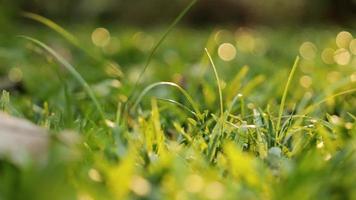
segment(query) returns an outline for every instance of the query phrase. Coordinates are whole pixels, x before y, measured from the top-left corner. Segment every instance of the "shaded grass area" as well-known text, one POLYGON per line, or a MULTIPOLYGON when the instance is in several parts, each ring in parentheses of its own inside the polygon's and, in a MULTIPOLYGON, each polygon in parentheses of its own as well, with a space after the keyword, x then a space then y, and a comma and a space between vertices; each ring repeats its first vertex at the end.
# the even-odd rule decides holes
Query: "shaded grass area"
POLYGON ((46 164, 29 163, 21 167, 4 158, 0 162, 0 199, 237 199, 356 199, 354 170, 356 166, 355 147, 356 124, 355 120, 356 56, 352 54, 351 42, 338 34, 339 29, 272 30, 267 28, 255 28, 195 30, 181 28, 171 34, 153 56, 148 69, 132 94, 137 79, 155 43, 160 41, 161 29, 144 31, 131 28, 124 29, 110 28, 110 41, 105 30, 96 38, 92 28, 73 29, 72 34, 76 39, 67 40, 49 29, 28 27, 25 31, 20 28, 16 30, 37 39, 27 38, 33 42, 4 34, 0 37, 4 44, 0 50, 1 64, 0 73, 14 85, 21 85, 22 90, 12 87, 8 88, 10 94, 4 91, 0 103, 0 108, 11 115, 26 118, 39 125, 48 129, 52 136, 61 135, 66 130, 73 130, 80 139, 75 146, 66 147, 54 140, 46 164), (221 47, 225 42, 233 45, 236 52, 221 47), (343 54, 336 51, 344 48, 349 54, 349 58, 343 54), (336 50, 329 55, 326 50, 336 50))

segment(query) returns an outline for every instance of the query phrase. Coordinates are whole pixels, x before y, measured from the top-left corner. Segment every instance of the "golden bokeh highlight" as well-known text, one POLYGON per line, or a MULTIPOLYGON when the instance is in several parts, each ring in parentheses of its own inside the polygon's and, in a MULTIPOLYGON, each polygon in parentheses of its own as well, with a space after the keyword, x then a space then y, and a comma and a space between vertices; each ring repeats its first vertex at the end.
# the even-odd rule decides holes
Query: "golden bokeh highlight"
POLYGON ((8 73, 8 77, 10 81, 15 82, 19 82, 21 81, 23 77, 23 73, 21 69, 17 67, 14 67, 13 69, 12 67, 8 73))
POLYGON ((77 200, 93 200, 95 199, 88 194, 86 193, 80 193, 78 194, 77 195, 77 200))
POLYGON ((96 182, 101 182, 102 180, 102 178, 99 172, 95 169, 91 168, 88 172, 88 175, 90 179, 96 182))
POLYGON ((149 194, 151 190, 151 186, 149 182, 145 179, 142 177, 138 176, 134 176, 131 183, 130 188, 136 195, 141 196, 145 196, 149 194))
POLYGON ((352 34, 346 31, 341 31, 336 37, 336 43, 339 48, 348 48, 348 47, 350 43, 353 38, 352 34))
POLYGON ((110 33, 107 29, 103 28, 96 28, 92 33, 91 37, 93 44, 99 47, 104 47, 110 43, 111 38, 110 33))
POLYGON ((216 44, 218 44, 231 40, 229 39, 233 39, 233 36, 231 32, 227 30, 221 30, 217 31, 214 35, 214 40, 216 44))
POLYGON ((132 38, 133 40, 134 45, 140 50, 144 52, 150 51, 153 48, 154 44, 154 38, 148 34, 144 32, 138 32, 134 34, 132 38))
POLYGON ((349 48, 352 54, 355 55, 356 55, 356 39, 353 39, 350 43, 349 48))
POLYGON ((315 45, 311 42, 305 42, 300 46, 299 51, 300 55, 305 59, 307 60, 311 60, 315 58, 316 57, 317 49, 315 45))
POLYGON ((205 197, 208 199, 214 200, 217 199, 222 199, 224 192, 224 186, 220 183, 215 181, 207 185, 204 191, 205 193, 205 197))
POLYGON ((353 123, 349 122, 345 123, 345 128, 349 130, 351 130, 353 127, 353 123))
POLYGON ((356 82, 356 72, 355 72, 351 74, 350 77, 351 82, 356 82))
POLYGON ((312 84, 312 78, 309 76, 305 75, 301 77, 299 81, 300 85, 305 88, 309 88, 312 84))
POLYGON ((350 52, 343 48, 341 49, 339 49, 335 51, 334 56, 334 60, 337 64, 341 65, 345 65, 349 64, 350 60, 351 60, 351 56, 350 52))
POLYGON ((185 189, 187 191, 191 193, 197 193, 201 191, 203 189, 204 185, 204 181, 202 177, 196 174, 193 174, 188 176, 184 183, 185 189))
MULTIPOLYGON (((239 50, 246 53, 250 53, 255 51, 257 44, 256 40, 251 31, 245 29, 241 29, 237 31, 236 30, 235 37, 236 35, 236 40, 239 50)), ((259 42, 261 42, 260 40, 259 42)))
POLYGON ((236 50, 235 46, 234 46, 230 43, 224 43, 220 45, 218 49, 218 54, 220 58, 221 59, 225 61, 229 61, 233 60, 236 56, 236 50))
POLYGON ((333 64, 334 62, 334 56, 335 50, 331 48, 327 48, 323 50, 321 56, 323 62, 327 64, 333 64))

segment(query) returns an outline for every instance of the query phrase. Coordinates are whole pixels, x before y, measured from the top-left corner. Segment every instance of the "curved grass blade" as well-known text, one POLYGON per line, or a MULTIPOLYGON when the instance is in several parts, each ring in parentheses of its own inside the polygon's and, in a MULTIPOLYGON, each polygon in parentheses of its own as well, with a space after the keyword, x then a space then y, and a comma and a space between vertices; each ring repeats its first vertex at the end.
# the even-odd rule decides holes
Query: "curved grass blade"
POLYGON ((340 96, 353 93, 356 92, 356 88, 354 88, 349 90, 343 91, 338 93, 327 97, 316 103, 309 106, 303 111, 301 115, 303 116, 306 115, 314 110, 315 108, 329 100, 337 97, 340 96))
POLYGON ((36 21, 48 27, 56 32, 68 41, 73 45, 85 52, 88 55, 94 59, 98 61, 101 61, 102 59, 92 53, 86 48, 82 46, 77 37, 76 37, 68 31, 58 24, 51 20, 47 18, 37 14, 29 12, 23 12, 22 15, 26 18, 36 21))
POLYGON ((75 46, 80 47, 80 45, 78 39, 73 35, 60 26, 56 23, 49 19, 34 13, 28 12, 24 12, 21 14, 25 17, 41 23, 52 29, 61 35, 75 46))
POLYGON ((61 64, 67 69, 70 73, 82 86, 93 102, 98 110, 101 118, 105 121, 105 115, 103 110, 99 102, 95 96, 93 91, 90 87, 89 85, 75 68, 69 63, 60 55, 51 48, 45 44, 38 40, 27 36, 18 36, 20 37, 30 41, 36 44, 44 49, 49 53, 61 64))
POLYGON ((214 73, 217 83, 219 96, 220 104, 220 113, 222 118, 224 113, 223 102, 222 91, 219 77, 217 71, 216 67, 212 59, 210 54, 206 48, 205 47, 205 51, 208 57, 212 67, 214 71, 214 73))
POLYGON ((212 67, 214 71, 215 78, 217 83, 219 96, 220 104, 220 117, 217 124, 216 125, 213 130, 211 140, 209 141, 208 150, 208 158, 209 158, 211 162, 213 162, 216 155, 217 150, 218 146, 221 141, 224 131, 224 124, 228 115, 228 113, 224 116, 223 98, 222 94, 222 90, 218 73, 215 65, 208 50, 205 47, 205 51, 208 57, 212 67))
POLYGON ((193 115, 197 118, 198 118, 197 114, 192 110, 186 106, 176 101, 171 99, 161 98, 157 98, 157 100, 158 100, 170 103, 175 105, 187 111, 193 115))
POLYGON ((287 95, 289 88, 289 86, 293 78, 297 67, 299 62, 299 56, 297 56, 295 60, 294 64, 290 73, 286 84, 285 87, 282 98, 280 106, 279 111, 276 128, 277 133, 276 137, 278 142, 279 138, 279 135, 281 123, 283 112, 285 105, 285 103, 287 95))
POLYGON ((334 98, 348 94, 352 94, 352 93, 356 92, 356 88, 354 88, 352 89, 340 92, 336 94, 329 96, 318 102, 309 106, 300 114, 297 116, 303 116, 296 120, 296 121, 293 125, 293 127, 298 126, 302 123, 303 119, 308 117, 309 116, 305 116, 314 110, 314 109, 327 101, 334 98))
POLYGON ((176 84, 172 82, 156 82, 158 83, 154 83, 146 87, 141 93, 137 99, 132 107, 132 110, 135 110, 138 105, 142 99, 149 91, 158 86, 166 85, 167 86, 171 86, 177 88, 186 98, 191 105, 192 105, 193 109, 198 116, 200 116, 201 115, 199 109, 197 105, 193 100, 192 98, 183 88, 176 84))
POLYGON ((195 4, 199 0, 192 0, 184 10, 180 12, 178 16, 175 19, 170 25, 156 44, 152 49, 147 59, 143 69, 142 70, 139 75, 134 85, 130 95, 129 94, 128 101, 129 101, 137 88, 138 85, 141 80, 151 61, 153 57, 157 50, 164 41, 169 34, 173 29, 180 21, 186 14, 195 4))

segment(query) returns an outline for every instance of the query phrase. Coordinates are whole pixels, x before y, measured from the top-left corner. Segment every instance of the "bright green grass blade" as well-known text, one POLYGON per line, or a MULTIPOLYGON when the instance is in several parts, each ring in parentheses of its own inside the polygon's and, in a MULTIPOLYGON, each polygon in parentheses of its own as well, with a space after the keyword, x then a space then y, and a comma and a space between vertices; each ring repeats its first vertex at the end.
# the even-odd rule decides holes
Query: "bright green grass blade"
POLYGON ((180 21, 186 14, 195 4, 198 0, 192 0, 184 10, 180 12, 178 16, 175 19, 170 25, 156 44, 152 49, 149 55, 143 68, 138 77, 128 98, 128 102, 130 100, 135 91, 145 72, 149 66, 150 63, 154 55, 160 46, 164 41, 169 34, 173 29, 180 21))
POLYGON ((279 111, 276 128, 277 134, 277 140, 279 140, 279 134, 281 123, 283 113, 285 105, 285 103, 286 99, 290 84, 293 78, 297 67, 299 62, 299 57, 298 55, 295 61, 291 71, 288 78, 283 94, 280 106, 279 111))
POLYGON ((57 24, 51 20, 49 19, 34 13, 28 12, 23 12, 23 16, 25 17, 41 23, 47 26, 55 31, 61 35, 75 46, 80 47, 78 39, 73 35, 67 31, 62 27, 57 24))
POLYGON ((352 117, 351 118, 355 121, 356 121, 356 116, 348 112, 348 115, 352 117))
POLYGON ((88 50, 89 49, 82 46, 82 45, 76 37, 68 31, 58 24, 51 20, 47 18, 34 13, 28 12, 23 12, 23 16, 43 24, 56 32, 68 41, 73 45, 85 52, 88 55, 97 61, 102 61, 102 59, 96 55, 92 53, 88 50))
POLYGON ((220 104, 220 112, 221 112, 220 114, 222 118, 224 113, 223 102, 222 91, 219 77, 217 71, 216 67, 211 57, 211 56, 206 48, 205 49, 206 53, 208 57, 212 67, 214 71, 214 73, 217 83, 219 96, 220 104))
POLYGON ((309 106, 303 111, 301 115, 303 116, 306 115, 311 112, 317 107, 329 100, 332 99, 337 98, 335 97, 342 96, 348 94, 350 94, 356 92, 356 88, 354 88, 349 90, 348 90, 337 93, 329 96, 316 103, 309 106))
POLYGON ((220 117, 216 125, 213 130, 212 134, 211 141, 209 141, 208 153, 208 157, 212 163, 216 154, 217 148, 219 143, 221 143, 223 132, 224 134, 224 126, 228 113, 224 114, 222 90, 218 73, 215 65, 210 54, 206 48, 205 47, 205 51, 208 57, 214 72, 215 78, 217 83, 219 96, 220 104, 220 117))
POLYGON ((192 110, 186 106, 176 101, 171 99, 161 98, 157 98, 157 100, 158 100, 170 103, 175 105, 182 109, 187 111, 193 115, 197 118, 198 118, 197 114, 192 110))
POLYGON ((75 68, 69 63, 60 55, 57 53, 51 48, 45 44, 38 40, 27 36, 19 36, 34 43, 38 45, 44 49, 57 59, 57 61, 63 65, 72 75, 82 86, 89 96, 94 103, 99 112, 99 113, 101 117, 105 122, 105 115, 103 110, 99 102, 95 96, 93 91, 90 87, 89 85, 75 68))
POLYGON ((199 109, 197 105, 193 100, 193 99, 188 93, 188 92, 181 87, 175 83, 171 82, 156 82, 158 83, 154 83, 148 86, 142 91, 132 107, 132 110, 135 110, 141 100, 149 91, 158 86, 166 85, 167 86, 171 86, 177 88, 186 98, 191 105, 192 105, 193 109, 198 116, 200 116, 201 115, 199 109))
POLYGON ((340 92, 336 94, 329 96, 318 102, 309 106, 305 109, 304 110, 299 116, 303 116, 297 120, 293 125, 294 127, 299 125, 301 124, 304 117, 308 117, 306 115, 312 112, 316 108, 327 101, 331 99, 333 99, 337 97, 349 94, 356 92, 356 88, 354 88, 352 89, 340 92))

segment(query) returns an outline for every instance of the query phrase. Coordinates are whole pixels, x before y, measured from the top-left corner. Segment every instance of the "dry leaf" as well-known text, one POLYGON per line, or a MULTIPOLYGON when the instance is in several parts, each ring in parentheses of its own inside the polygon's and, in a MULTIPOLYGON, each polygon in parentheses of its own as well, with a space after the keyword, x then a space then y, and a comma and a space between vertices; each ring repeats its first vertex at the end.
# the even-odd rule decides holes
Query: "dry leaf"
POLYGON ((30 122, 30 121, 13 117, 4 113, 0 112, 0 157, 3 157, 7 158, 16 164, 21 165, 33 160, 42 161, 46 160, 49 144, 49 136, 45 129, 39 127, 30 122))

